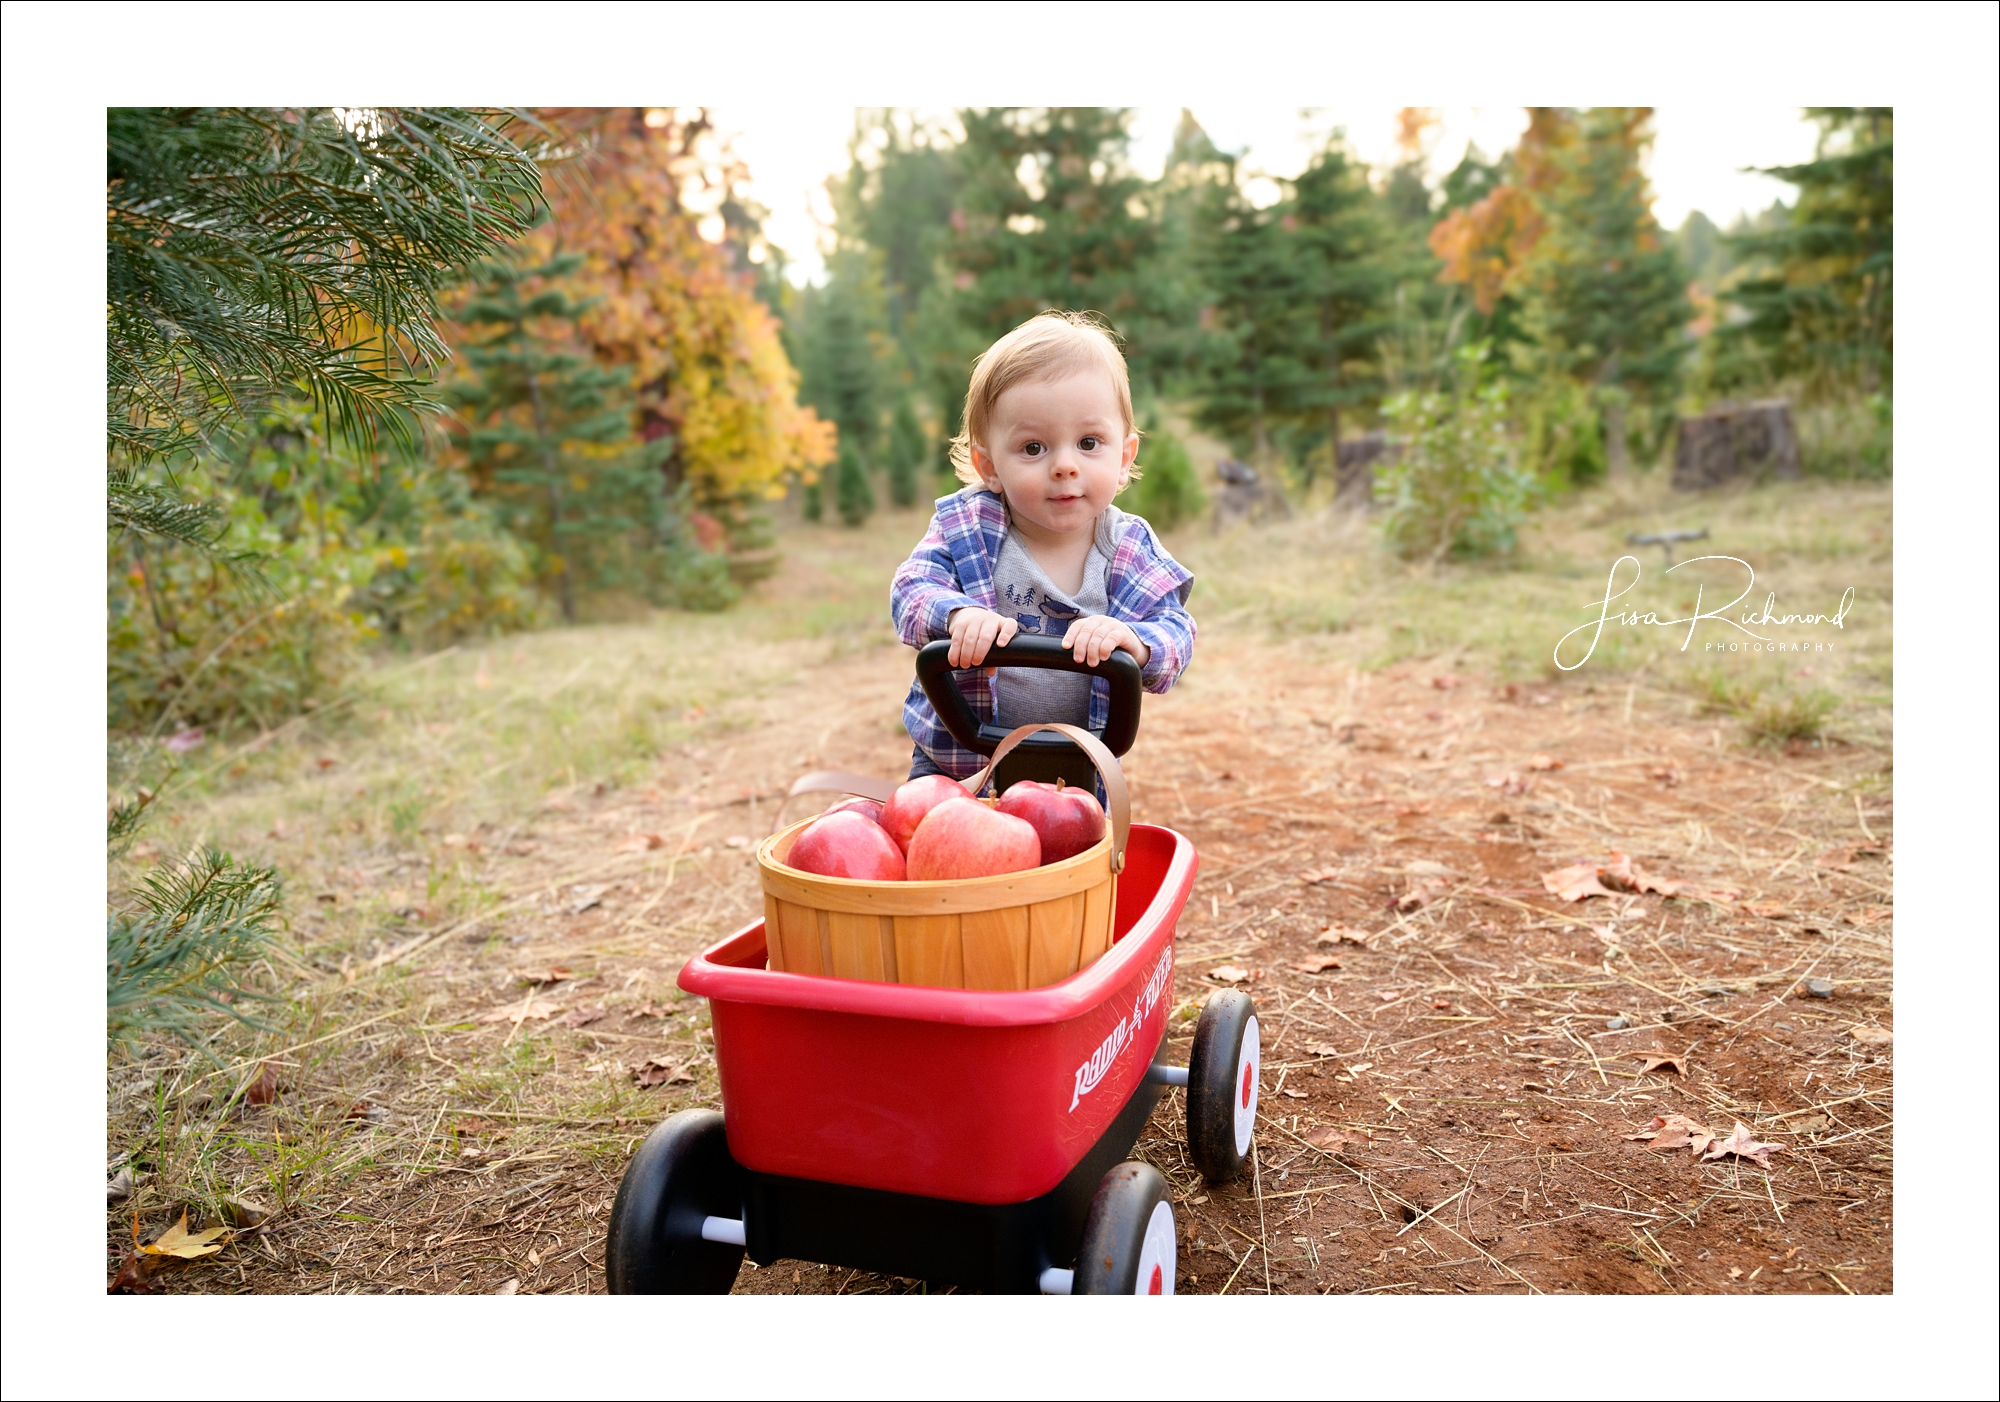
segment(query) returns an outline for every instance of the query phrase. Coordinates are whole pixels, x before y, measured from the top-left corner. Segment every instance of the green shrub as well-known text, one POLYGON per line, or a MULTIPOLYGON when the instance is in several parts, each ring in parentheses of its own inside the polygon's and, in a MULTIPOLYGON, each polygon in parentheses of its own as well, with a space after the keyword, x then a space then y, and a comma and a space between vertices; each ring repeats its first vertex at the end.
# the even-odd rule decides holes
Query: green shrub
POLYGON ((130 910, 112 912, 107 921, 107 1035, 112 1044, 129 1044, 141 1035, 165 1033, 195 1046, 210 1015, 221 1013, 258 1026, 243 1004, 265 999, 242 984, 243 969, 269 941, 281 903, 280 879, 271 869, 238 866, 231 857, 209 849, 183 861, 166 864, 145 879, 130 910))
POLYGON ((1878 393, 1862 399, 1809 404, 1795 409, 1802 470, 1809 475, 1840 479, 1884 480, 1893 476, 1893 403, 1890 395, 1878 393))
POLYGON ((1455 389, 1397 394, 1383 405, 1384 418, 1401 451, 1376 468, 1375 495, 1384 510, 1380 522, 1385 539, 1405 558, 1439 560, 1448 555, 1481 556, 1512 551, 1518 526, 1533 502, 1534 481, 1518 463, 1508 432, 1508 392, 1501 382, 1478 383, 1475 359, 1463 348, 1458 354, 1464 381, 1455 389))
POLYGON ((1167 531, 1198 517, 1206 510, 1206 497, 1185 445, 1170 432, 1160 429, 1147 432, 1141 442, 1139 474, 1120 496, 1119 506, 1144 517, 1158 530, 1167 531))

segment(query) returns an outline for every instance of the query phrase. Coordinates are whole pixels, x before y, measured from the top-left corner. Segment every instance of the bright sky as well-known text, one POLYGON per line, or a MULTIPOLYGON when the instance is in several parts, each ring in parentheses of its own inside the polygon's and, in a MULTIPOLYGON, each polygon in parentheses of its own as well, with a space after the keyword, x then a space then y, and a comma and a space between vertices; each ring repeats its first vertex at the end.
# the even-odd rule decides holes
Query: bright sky
MULTIPOLYGON (((1665 227, 1675 228, 1696 208, 1725 228, 1739 213, 1759 211, 1778 198, 1790 198, 1791 186, 1743 171, 1743 167, 1798 163, 1811 157, 1816 129, 1793 107, 1711 101, 1700 105, 1662 106, 1655 115, 1656 141, 1650 164, 1656 215, 1665 227)), ((713 113, 751 169, 753 197, 771 210, 766 235, 793 260, 790 275, 800 282, 820 275, 819 234, 832 217, 824 192, 826 177, 845 170, 854 109, 843 106, 772 104, 720 106, 713 113)), ((1328 129, 1343 126, 1356 153, 1374 166, 1394 161, 1397 109, 1295 108, 1195 104, 1192 111, 1219 147, 1246 150, 1248 167, 1277 176, 1295 175, 1328 129)), ((1429 168, 1438 176, 1455 166, 1471 140, 1489 157, 1511 146, 1526 122, 1522 108, 1445 107, 1429 136, 1429 168)), ((1180 108, 1162 105, 1137 108, 1133 160, 1144 174, 1156 176, 1164 163, 1180 108)))

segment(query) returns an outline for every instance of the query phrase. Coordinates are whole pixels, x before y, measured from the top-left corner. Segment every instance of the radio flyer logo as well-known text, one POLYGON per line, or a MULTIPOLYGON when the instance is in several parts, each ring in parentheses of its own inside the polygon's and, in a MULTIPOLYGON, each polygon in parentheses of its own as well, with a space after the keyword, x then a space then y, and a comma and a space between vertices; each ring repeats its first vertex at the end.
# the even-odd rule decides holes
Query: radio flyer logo
POLYGON ((1070 1112, 1075 1110, 1083 1097, 1095 1089, 1123 1052, 1139 1041, 1139 1035, 1170 983, 1173 969, 1173 949, 1170 943, 1162 952, 1143 988, 1136 997, 1130 1015, 1116 1024, 1090 1058, 1076 1069, 1070 1112))

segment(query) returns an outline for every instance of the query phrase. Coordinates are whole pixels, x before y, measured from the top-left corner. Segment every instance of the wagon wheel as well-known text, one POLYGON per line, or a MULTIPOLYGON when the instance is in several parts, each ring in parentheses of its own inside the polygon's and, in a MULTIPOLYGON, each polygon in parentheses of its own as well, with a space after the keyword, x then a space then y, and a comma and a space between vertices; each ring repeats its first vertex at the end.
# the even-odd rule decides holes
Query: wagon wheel
POLYGON ((1250 1150, 1258 1105, 1261 1046, 1258 1022, 1250 996, 1238 990, 1216 992, 1206 1001, 1197 1026, 1190 1063, 1187 1096, 1187 1140, 1190 1159, 1209 1182, 1222 1182, 1232 1177, 1243 1167, 1250 1150))
POLYGON ((1165 1180, 1155 1168, 1139 1162, 1125 1162, 1113 1168, 1101 1182, 1089 1209, 1071 1288, 1075 1294, 1174 1295, 1177 1259, 1175 1228, 1165 1180))
POLYGON ((609 1294, 729 1293, 745 1253, 743 1245, 703 1238, 703 1222, 710 1217, 740 1219, 743 1212, 736 1167, 728 1152, 722 1116, 713 1110, 689 1109, 667 1118, 648 1135, 628 1166, 614 1201, 606 1246, 606 1277, 609 1294))

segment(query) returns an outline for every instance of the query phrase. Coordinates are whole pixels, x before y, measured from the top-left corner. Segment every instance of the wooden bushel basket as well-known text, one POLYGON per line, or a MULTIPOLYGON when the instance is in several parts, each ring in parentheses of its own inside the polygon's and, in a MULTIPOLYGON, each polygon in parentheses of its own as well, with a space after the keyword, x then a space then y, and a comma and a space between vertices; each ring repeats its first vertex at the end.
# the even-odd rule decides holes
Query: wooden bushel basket
POLYGON ((790 868, 783 861, 810 819, 782 828, 759 846, 757 857, 764 896, 768 968, 782 972, 976 990, 1020 990, 1053 984, 1087 967, 1110 948, 1118 872, 1122 869, 1130 823, 1129 800, 1117 761, 1092 734, 1073 725, 1019 726, 999 745, 988 768, 962 783, 976 800, 997 765, 1023 737, 1041 729, 1059 731, 1081 746, 1099 768, 1108 801, 1108 833, 1096 846, 1060 862, 992 877, 937 881, 876 882, 820 876, 790 868))

